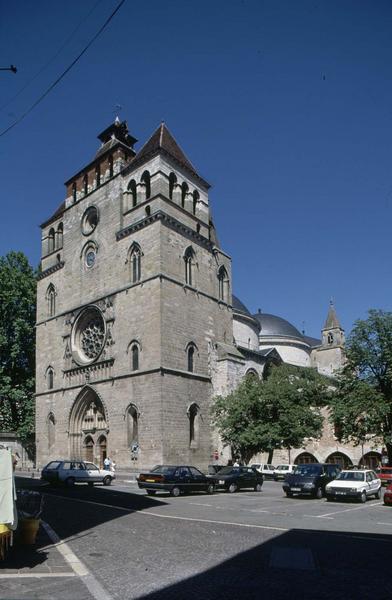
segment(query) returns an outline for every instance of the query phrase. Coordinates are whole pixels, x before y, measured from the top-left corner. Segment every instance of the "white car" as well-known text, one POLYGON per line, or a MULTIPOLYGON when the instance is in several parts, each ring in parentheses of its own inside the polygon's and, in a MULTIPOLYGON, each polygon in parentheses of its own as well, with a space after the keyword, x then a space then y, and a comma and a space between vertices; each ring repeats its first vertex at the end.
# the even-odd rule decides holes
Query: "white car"
POLYGON ((103 485, 110 485, 115 476, 114 472, 103 469, 92 463, 83 461, 59 460, 49 462, 41 472, 41 479, 48 482, 53 485, 60 484, 64 484, 68 486, 72 486, 76 483, 82 482, 91 485, 95 483, 103 483, 103 485))
POLYGON ((250 465, 250 466, 255 469, 259 472, 263 474, 265 479, 272 479, 274 475, 274 471, 275 467, 271 464, 264 464, 254 463, 250 465))
POLYGON ((336 479, 327 484, 325 489, 326 495, 328 501, 349 498, 357 499, 364 503, 369 497, 373 496, 378 499, 381 497, 381 482, 374 471, 363 469, 359 470, 342 470, 336 479))
POLYGON ((274 470, 273 476, 275 481, 282 480, 284 480, 287 475, 292 474, 296 466, 297 465, 291 464, 279 464, 274 470))

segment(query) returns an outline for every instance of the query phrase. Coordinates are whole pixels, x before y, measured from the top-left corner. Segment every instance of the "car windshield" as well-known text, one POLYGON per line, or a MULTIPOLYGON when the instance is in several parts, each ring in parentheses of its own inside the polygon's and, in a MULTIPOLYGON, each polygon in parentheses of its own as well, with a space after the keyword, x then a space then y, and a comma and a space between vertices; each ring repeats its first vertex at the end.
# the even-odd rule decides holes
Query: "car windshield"
POLYGON ((295 468, 294 473, 294 475, 305 476, 315 476, 320 474, 321 472, 321 467, 317 465, 305 465, 305 464, 299 466, 295 468))
POLYGON ((241 472, 241 467, 226 466, 219 471, 219 475, 223 475, 233 473, 237 473, 241 472))
POLYGON ((151 473, 158 473, 166 475, 169 475, 173 474, 177 467, 176 466, 172 466, 158 465, 159 466, 155 466, 151 471, 151 473))
POLYGON ((353 471, 343 471, 338 475, 337 480, 356 481, 364 481, 365 475, 363 472, 353 471))

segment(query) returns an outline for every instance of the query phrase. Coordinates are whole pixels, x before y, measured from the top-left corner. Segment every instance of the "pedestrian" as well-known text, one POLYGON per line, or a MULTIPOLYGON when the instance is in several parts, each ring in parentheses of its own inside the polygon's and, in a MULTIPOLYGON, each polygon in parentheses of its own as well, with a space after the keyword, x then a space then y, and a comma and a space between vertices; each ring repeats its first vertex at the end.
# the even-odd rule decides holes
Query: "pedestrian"
POLYGON ((105 457, 103 464, 104 468, 104 470, 110 471, 111 465, 111 461, 109 457, 105 457))
POLYGON ((115 464, 114 460, 111 460, 110 469, 113 472, 115 472, 116 462, 115 464))
POLYGON ((237 459, 236 459, 233 466, 235 467, 239 467, 240 465, 237 459))

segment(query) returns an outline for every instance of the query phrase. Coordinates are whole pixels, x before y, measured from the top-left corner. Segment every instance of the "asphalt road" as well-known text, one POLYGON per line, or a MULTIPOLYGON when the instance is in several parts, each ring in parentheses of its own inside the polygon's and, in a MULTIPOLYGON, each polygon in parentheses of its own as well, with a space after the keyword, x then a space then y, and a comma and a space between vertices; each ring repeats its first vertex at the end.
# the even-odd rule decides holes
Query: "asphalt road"
MULTIPOLYGON (((392 581, 389 575, 392 546, 392 508, 375 499, 363 504, 337 502, 328 503, 324 500, 286 498, 279 483, 265 481, 262 492, 218 493, 214 495, 197 494, 173 498, 165 494, 149 497, 133 483, 124 481, 107 488, 98 485, 92 489, 81 485, 71 489, 46 489, 45 519, 103 586, 109 599, 200 599, 204 600, 274 598, 278 599, 353 598, 392 599, 392 581)), ((30 480, 18 480, 23 487, 39 484, 30 480)))

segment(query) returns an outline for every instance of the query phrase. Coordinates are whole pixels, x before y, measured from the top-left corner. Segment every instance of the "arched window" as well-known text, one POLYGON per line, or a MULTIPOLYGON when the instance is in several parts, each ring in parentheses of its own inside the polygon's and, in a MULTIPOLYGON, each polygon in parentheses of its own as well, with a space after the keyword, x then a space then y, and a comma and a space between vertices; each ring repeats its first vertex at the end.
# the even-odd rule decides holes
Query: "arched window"
POLYGON ((332 333, 330 331, 327 336, 327 340, 328 344, 332 345, 334 342, 334 337, 332 333))
POLYGON ((248 369, 245 375, 246 378, 257 379, 258 379, 258 375, 256 371, 254 369, 250 368, 251 369, 248 369))
POLYGON ((227 272, 224 266, 221 266, 218 272, 218 296, 220 301, 228 302, 229 290, 229 280, 227 272))
POLYGON ((188 410, 189 422, 189 443, 191 448, 198 447, 199 442, 200 424, 200 410, 199 406, 195 403, 190 405, 188 410))
POLYGON ((149 205, 148 204, 145 208, 145 210, 146 216, 150 216, 151 214, 151 209, 149 205))
POLYGON ((48 235, 48 254, 54 251, 55 249, 55 230, 52 228, 51 228, 48 235))
POLYGON ((60 222, 57 228, 56 239, 56 247, 59 249, 63 247, 63 224, 64 223, 60 222))
POLYGON ((151 195, 151 179, 149 171, 144 171, 144 172, 141 177, 141 181, 144 182, 145 186, 146 194, 146 199, 149 199, 151 195))
POLYGON ((88 192, 88 175, 89 174, 85 173, 83 179, 83 184, 84 194, 85 196, 88 192))
POLYGON ((101 170, 100 165, 97 165, 95 171, 96 187, 99 187, 101 183, 101 170))
POLYGON ((127 187, 127 190, 130 195, 130 197, 129 208, 134 207, 137 205, 137 194, 136 181, 132 179, 129 183, 127 187))
POLYGON ((132 245, 129 256, 130 267, 131 277, 131 283, 135 283, 141 280, 141 250, 138 244, 136 243, 132 245))
POLYGON ((54 371, 52 367, 49 367, 47 370, 46 377, 47 375, 47 386, 49 390, 54 388, 54 371))
POLYGON ((297 456, 294 462, 296 464, 301 464, 316 463, 320 462, 315 458, 315 456, 309 453, 305 452, 303 452, 297 456))
POLYGON ((72 185, 72 196, 73 202, 76 202, 77 198, 77 189, 76 182, 73 182, 72 185))
POLYGON ((200 197, 198 192, 196 189, 193 193, 193 214, 196 215, 197 209, 197 203, 200 197))
POLYGON ((173 195, 174 187, 177 181, 177 177, 176 177, 175 173, 171 172, 169 176, 169 197, 172 201, 173 199, 173 195))
POLYGON ((110 155, 108 160, 109 166, 109 176, 110 178, 113 177, 114 172, 113 165, 113 157, 111 156, 110 155))
POLYGON ((139 426, 138 428, 139 422, 139 411, 135 405, 131 404, 128 408, 126 412, 127 437, 128 448, 132 448, 136 444, 138 444, 139 439, 138 432, 139 426))
POLYGON ((193 344, 190 344, 187 350, 187 368, 188 372, 194 372, 194 362, 195 348, 193 344))
POLYGON ((193 271, 195 259, 195 254, 193 249, 190 245, 185 251, 184 255, 185 273, 185 283, 190 286, 194 285, 194 276, 193 271))
POLYGON ((56 422, 53 413, 49 413, 47 420, 48 436, 48 446, 49 450, 54 446, 55 442, 55 436, 56 422))
POLYGON ((131 365, 132 371, 136 371, 139 370, 139 348, 138 346, 135 342, 131 347, 131 365))
POLYGON ((48 286, 46 294, 47 306, 47 312, 49 317, 51 317, 55 315, 56 307, 56 291, 54 286, 52 283, 48 286))
POLYGON ((185 208, 185 202, 186 196, 188 192, 188 186, 186 182, 183 182, 181 188, 181 204, 182 208, 185 208))
POLYGON ((347 455, 340 452, 336 452, 329 455, 325 462, 329 464, 337 464, 342 469, 347 469, 351 467, 352 465, 352 461, 347 455))

